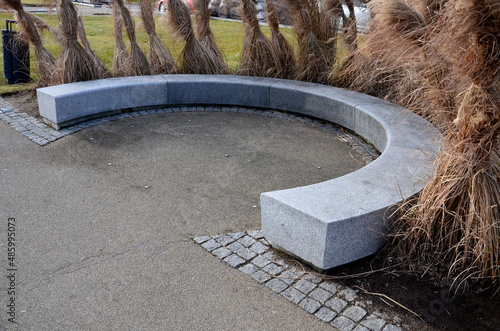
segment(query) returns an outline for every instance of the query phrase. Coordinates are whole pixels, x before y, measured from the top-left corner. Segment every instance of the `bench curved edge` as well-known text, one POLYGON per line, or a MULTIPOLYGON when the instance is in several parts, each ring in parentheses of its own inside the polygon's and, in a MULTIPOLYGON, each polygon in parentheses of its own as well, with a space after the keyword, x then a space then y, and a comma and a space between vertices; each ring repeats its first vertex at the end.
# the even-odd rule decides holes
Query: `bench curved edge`
POLYGON ((266 239, 279 248, 322 270, 350 262, 374 253, 383 245, 392 212, 403 200, 416 194, 423 188, 425 181, 433 173, 433 161, 439 150, 442 137, 435 128, 422 118, 405 109, 380 99, 344 89, 309 83, 256 77, 205 75, 157 75, 106 79, 41 88, 37 90, 40 113, 45 121, 58 129, 67 124, 112 111, 141 107, 179 105, 225 105, 264 108, 287 111, 314 117, 339 124, 355 132, 376 146, 383 153, 379 158, 364 168, 345 176, 309 186, 265 193, 261 194, 262 229, 266 239))

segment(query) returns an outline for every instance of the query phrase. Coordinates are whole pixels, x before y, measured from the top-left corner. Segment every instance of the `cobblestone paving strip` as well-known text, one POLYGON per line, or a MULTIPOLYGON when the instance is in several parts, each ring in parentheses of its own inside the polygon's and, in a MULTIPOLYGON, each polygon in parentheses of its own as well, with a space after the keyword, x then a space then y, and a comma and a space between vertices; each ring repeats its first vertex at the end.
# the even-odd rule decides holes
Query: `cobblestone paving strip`
POLYGON ((278 252, 264 239, 261 230, 250 231, 211 236, 194 237, 194 241, 232 267, 250 276, 256 281, 266 287, 320 319, 331 326, 333 330, 348 331, 360 331, 364 330, 377 331, 398 331, 410 329, 399 316, 390 317, 386 314, 380 312, 373 308, 373 303, 360 297, 358 291, 345 286, 332 280, 322 278, 321 275, 301 269, 280 259, 278 252), (241 255, 242 248, 252 243, 259 243, 265 248, 255 255, 257 256, 247 257, 241 255))
POLYGON ((367 165, 377 158, 380 154, 374 147, 356 135, 346 130, 335 124, 285 113, 277 111, 235 107, 225 107, 207 106, 189 107, 185 106, 179 107, 171 107, 134 111, 97 118, 58 130, 56 130, 37 119, 27 114, 17 111, 14 106, 0 96, 0 119, 25 136, 32 141, 42 146, 46 145, 56 140, 89 127, 111 121, 128 118, 174 112, 197 112, 201 111, 218 112, 237 112, 253 114, 264 116, 275 117, 304 123, 310 126, 338 135, 339 139, 347 143, 362 156, 367 165))

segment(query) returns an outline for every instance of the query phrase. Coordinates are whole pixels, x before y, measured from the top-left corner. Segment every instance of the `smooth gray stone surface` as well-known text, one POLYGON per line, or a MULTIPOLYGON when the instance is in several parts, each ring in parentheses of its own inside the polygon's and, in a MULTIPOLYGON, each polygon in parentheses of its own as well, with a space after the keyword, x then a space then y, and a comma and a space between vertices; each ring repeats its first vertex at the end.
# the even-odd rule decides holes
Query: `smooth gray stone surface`
POLYGON ((137 107, 160 105, 167 104, 167 82, 163 76, 137 76, 135 77, 125 77, 88 81, 54 86, 37 89, 37 94, 40 114, 47 124, 59 129, 67 122, 73 123, 75 119, 82 118, 101 113, 137 107))
POLYGON ((162 75, 124 78, 94 81, 50 87, 38 90, 40 113, 49 122, 58 127, 65 122, 102 112, 136 107, 156 105, 228 105, 288 111, 318 118, 339 124, 354 131, 369 141, 383 153, 376 161, 357 171, 336 179, 303 187, 261 194, 262 230, 267 240, 276 246, 320 269, 328 269, 375 253, 383 244, 393 210, 403 199, 413 196, 422 189, 427 179, 433 173, 432 162, 438 152, 441 136, 436 129, 423 119, 407 110, 371 96, 333 87, 302 82, 253 77, 197 75, 162 75))
POLYGON ((270 83, 268 79, 257 77, 203 75, 169 75, 167 79, 169 88, 168 91, 168 104, 172 105, 189 104, 198 105, 202 104, 211 105, 227 105, 264 108, 269 108, 269 87, 270 83))

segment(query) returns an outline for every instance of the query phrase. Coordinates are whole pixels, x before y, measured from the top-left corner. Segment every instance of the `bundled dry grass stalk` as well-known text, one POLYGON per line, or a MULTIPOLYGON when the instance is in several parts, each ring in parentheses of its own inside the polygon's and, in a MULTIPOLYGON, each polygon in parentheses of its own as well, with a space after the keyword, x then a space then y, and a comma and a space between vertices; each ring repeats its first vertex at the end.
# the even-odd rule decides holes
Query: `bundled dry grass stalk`
POLYGON ((42 0, 41 2, 40 0, 40 5, 48 8, 47 12, 50 14, 52 14, 54 8, 55 9, 57 10, 58 5, 57 0, 42 0))
POLYGON ((271 43, 261 31, 257 17, 257 10, 255 4, 252 0, 242 0, 241 15, 245 30, 244 40, 240 66, 238 73, 239 75, 269 77, 280 77, 282 73, 282 69, 280 60, 274 51, 271 43))
POLYGON ((279 30, 279 20, 276 8, 272 0, 266 0, 267 21, 271 29, 271 39, 270 39, 273 51, 278 59, 282 69, 279 73, 278 78, 291 79, 295 79, 297 75, 296 61, 295 59, 294 50, 287 40, 279 30))
POLYGON ((41 18, 32 14, 28 12, 26 13, 33 22, 39 31, 47 30, 48 31, 52 34, 56 42, 57 42, 62 45, 64 42, 64 37, 58 30, 53 28, 49 25, 41 18))
POLYGON ((166 46, 162 43, 156 32, 155 23, 153 12, 153 7, 154 3, 150 0, 141 0, 140 4, 141 12, 141 16, 144 26, 149 37, 149 46, 148 59, 152 74, 172 74, 177 73, 178 70, 170 52, 166 46))
POLYGON ((98 70, 99 74, 99 78, 103 79, 112 77, 112 74, 101 59, 97 56, 91 47, 86 35, 82 18, 78 16, 78 35, 80 40, 84 47, 86 52, 92 57, 95 66, 98 70))
POLYGON ((215 38, 210 28, 209 23, 210 19, 209 0, 195 0, 195 14, 196 22, 195 29, 197 37, 200 43, 210 53, 210 56, 217 60, 221 69, 221 73, 229 73, 229 69, 224 59, 224 57, 218 47, 215 41, 215 38))
POLYGON ((52 80, 52 75, 55 69, 55 63, 56 61, 53 55, 44 47, 39 33, 30 15, 24 11, 22 4, 20 0, 2 0, 3 5, 16 11, 15 17, 17 21, 21 26, 22 32, 26 39, 34 45, 38 68, 39 79, 37 87, 49 86, 52 80))
POLYGON ((119 7, 122 20, 124 25, 131 45, 130 51, 130 55, 131 75, 147 75, 151 74, 150 67, 146 57, 143 52, 138 45, 136 38, 134 22, 129 11, 125 6, 123 0, 115 0, 115 5, 119 7))
POLYGON ((114 22, 115 47, 113 61, 113 75, 117 77, 123 77, 135 75, 132 71, 131 59, 130 55, 127 51, 126 46, 123 40, 123 21, 120 10, 119 6, 113 6, 112 10, 114 22))
POLYGON ((374 16, 371 21, 367 39, 362 48, 354 52, 350 55, 337 76, 335 84, 394 101, 405 107, 415 111, 427 119, 441 117, 436 123, 443 132, 449 124, 455 106, 453 93, 447 89, 449 85, 447 72, 448 68, 447 60, 429 39, 432 35, 430 27, 435 26, 436 18, 432 15, 432 21, 426 21, 423 15, 402 0, 379 0, 372 3, 371 11, 374 16))
MULTIPOLYGON (((294 13, 293 24, 297 37, 299 47, 299 51, 297 60, 298 72, 297 80, 328 84, 330 83, 330 75, 336 60, 336 36, 337 32, 336 27, 338 20, 336 16, 338 12, 330 10, 320 10, 317 3, 312 0, 304 0, 304 4, 301 0, 287 0, 290 11, 294 13)), ((322 2, 319 5, 323 8, 327 8, 326 3, 322 2)))
POLYGON ((99 69, 96 65, 93 58, 83 47, 78 41, 78 17, 76 9, 70 0, 62 0, 60 6, 61 32, 64 38, 63 50, 57 62, 57 71, 55 76, 54 83, 67 83, 98 79, 99 77, 99 69))
POLYGON ((418 197, 411 199, 402 207, 403 215, 395 224, 391 242, 393 251, 412 269, 432 273, 437 277, 443 268, 447 274, 439 276, 456 288, 466 288, 465 284, 476 281, 484 286, 498 288, 500 280, 500 137, 500 95, 498 88, 500 69, 500 2, 496 0, 471 0, 449 1, 445 7, 439 0, 426 5, 412 5, 401 0, 379 0, 374 2, 372 11, 374 15, 366 43, 344 68, 339 79, 346 86, 389 99, 407 107, 426 117, 444 133, 446 146, 437 159, 435 174, 418 197))
POLYGON ((216 58, 196 39, 193 29, 189 10, 181 0, 168 0, 168 17, 169 23, 176 33, 179 36, 185 41, 185 45, 180 55, 180 60, 181 64, 180 69, 181 73, 188 74, 220 74, 224 73, 224 69, 216 58))

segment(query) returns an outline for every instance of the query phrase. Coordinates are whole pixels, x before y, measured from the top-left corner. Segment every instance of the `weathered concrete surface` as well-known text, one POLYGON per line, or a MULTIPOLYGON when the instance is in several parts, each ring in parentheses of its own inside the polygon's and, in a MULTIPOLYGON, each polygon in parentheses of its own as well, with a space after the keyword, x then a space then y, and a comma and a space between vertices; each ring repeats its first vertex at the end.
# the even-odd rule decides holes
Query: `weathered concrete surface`
MULTIPOLYGON (((1 182, 0 209, 1 303, 5 307, 7 280, 5 276, 7 218, 16 217, 17 308, 18 330, 283 330, 322 330, 332 327, 240 272, 234 270, 193 242, 190 237, 260 228, 259 197, 263 191, 301 186, 323 181, 358 169, 362 164, 348 154, 352 151, 334 136, 301 124, 262 116, 228 113, 170 113, 115 121, 89 128, 40 147, 0 120, 0 160, 1 182)), ((2 308, 0 324, 16 330, 6 320, 6 314, 2 308)))

